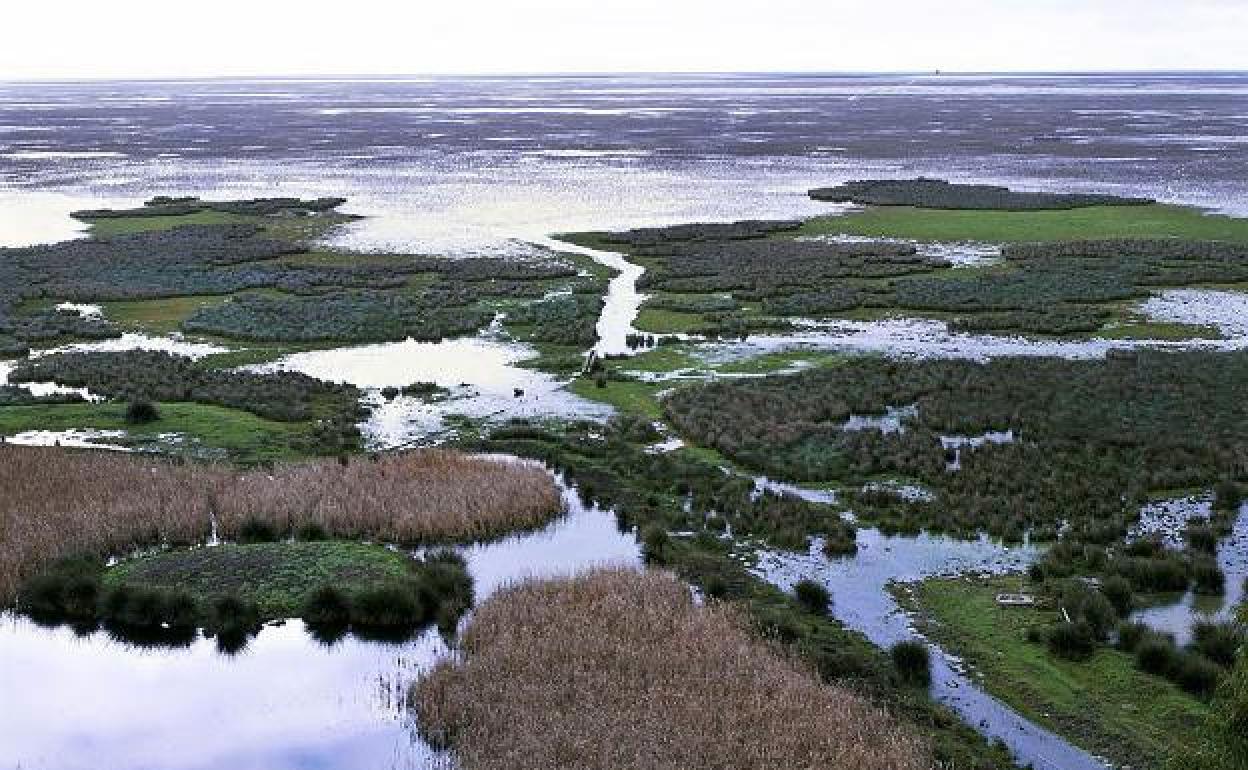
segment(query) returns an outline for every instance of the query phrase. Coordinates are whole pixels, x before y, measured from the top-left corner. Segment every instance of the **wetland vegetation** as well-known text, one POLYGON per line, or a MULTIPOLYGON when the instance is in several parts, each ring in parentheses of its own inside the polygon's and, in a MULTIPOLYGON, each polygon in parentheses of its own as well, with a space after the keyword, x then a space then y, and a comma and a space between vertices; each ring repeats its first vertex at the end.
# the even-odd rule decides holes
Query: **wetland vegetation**
MULTIPOLYGON (((337 199, 218 202, 160 197, 135 210, 78 212, 93 230, 80 242, 0 251, 0 347, 8 353, 135 332, 182 333, 215 346, 193 356, 158 351, 44 350, 6 367, 0 395, 0 434, 81 428, 128 431, 116 441, 183 457, 127 456, 1 446, 0 603, 87 623, 155 630, 181 644, 200 627, 229 642, 274 618, 298 617, 329 642, 349 628, 366 635, 438 624, 449 638, 475 595, 465 556, 434 549, 415 559, 402 550, 485 541, 544 526, 565 508, 560 483, 637 536, 650 572, 606 571, 509 587, 480 607, 461 639, 463 654, 438 666, 411 694, 422 735, 452 748, 463 767, 504 767, 572 752, 589 767, 847 763, 855 766, 1008 768, 1015 759, 928 693, 939 658, 913 638, 879 647, 837 618, 838 597, 812 574, 782 590, 755 569, 762 551, 812 553, 825 563, 859 554, 860 535, 938 533, 1043 545, 1027 576, 920 583, 911 599, 930 637, 978 666, 988 692, 1082 747, 1140 767, 1158 767, 1163 748, 1194 745, 1237 681, 1240 628, 1203 626, 1188 646, 1137 624, 1131 613, 1184 591, 1216 595, 1227 588, 1217 557, 1248 477, 1245 353, 1117 351, 1104 358, 901 359, 776 348, 751 358, 707 359, 701 342, 798 331, 817 334, 830 319, 933 318, 957 331, 1071 338, 1107 333, 1143 337, 1161 327, 1138 318, 1133 304, 1163 287, 1239 287, 1248 282, 1248 228, 1241 221, 1115 196, 1048 194, 905 180, 810 193, 865 206, 833 218, 686 225, 562 236, 577 246, 621 251, 645 269, 638 286, 651 294, 623 338, 634 355, 593 356, 613 272, 584 254, 542 249, 514 260, 333 252, 317 240, 348 220, 337 199), (387 409, 454 408, 459 386, 402 381, 360 388, 258 364, 328 346, 481 334, 533 346, 529 367, 576 377, 567 389, 618 411, 606 422, 496 413, 454 420, 453 448, 363 455, 360 425, 387 409), (1176 543, 1131 534, 1150 499, 1216 489, 1214 512, 1179 528, 1176 543), (1007 583, 1036 596, 1040 609, 1015 612, 994 602, 1007 583), (934 241, 982 241, 973 261, 934 241), (186 458, 179 447, 213 448, 216 464, 186 458), (103 314, 57 307, 67 301, 103 303, 103 314), (34 383, 61 386, 36 396, 34 383)), ((1175 323, 1166 332, 1184 341, 1210 329, 1175 323)))

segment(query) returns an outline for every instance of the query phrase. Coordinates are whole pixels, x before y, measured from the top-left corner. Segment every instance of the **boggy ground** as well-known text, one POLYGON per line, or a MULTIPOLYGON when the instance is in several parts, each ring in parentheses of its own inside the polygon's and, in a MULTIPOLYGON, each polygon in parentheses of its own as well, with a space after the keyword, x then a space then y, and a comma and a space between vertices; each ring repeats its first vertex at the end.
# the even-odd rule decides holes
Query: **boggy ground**
POLYGON ((932 766, 924 741, 860 695, 819 681, 814 673, 748 632, 745 619, 727 605, 697 606, 683 582, 661 572, 599 571, 568 580, 530 582, 503 590, 479 609, 463 637, 463 660, 442 664, 417 684, 411 696, 424 734, 454 748, 459 765, 467 770, 523 767, 640 768, 703 768, 844 767, 901 770, 932 766))

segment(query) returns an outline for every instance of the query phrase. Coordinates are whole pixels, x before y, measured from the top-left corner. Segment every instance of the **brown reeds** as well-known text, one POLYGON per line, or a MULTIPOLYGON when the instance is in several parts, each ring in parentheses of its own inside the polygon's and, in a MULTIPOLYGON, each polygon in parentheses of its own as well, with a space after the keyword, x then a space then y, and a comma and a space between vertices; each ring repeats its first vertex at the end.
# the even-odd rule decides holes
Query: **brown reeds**
POLYGON ((550 475, 539 466, 442 450, 426 450, 353 460, 345 466, 334 460, 282 465, 270 472, 242 472, 226 467, 193 463, 179 464, 158 457, 0 445, 0 607, 14 601, 20 582, 55 560, 67 557, 124 555, 145 546, 202 542, 211 532, 213 511, 217 514, 221 537, 232 538, 246 522, 263 522, 279 537, 289 536, 304 524, 317 524, 331 536, 402 543, 479 539, 539 525, 561 510, 561 492, 550 475))
POLYGON ((441 664, 415 685, 410 698, 426 736, 454 748, 461 770, 495 770, 577 768, 584 770, 645 770, 809 768, 855 770, 907 770, 933 766, 925 743, 860 695, 821 682, 814 674, 766 642, 751 635, 735 611, 725 605, 695 606, 687 587, 669 574, 618 569, 593 572, 573 579, 527 582, 501 591, 480 608, 465 635, 462 660, 441 664))

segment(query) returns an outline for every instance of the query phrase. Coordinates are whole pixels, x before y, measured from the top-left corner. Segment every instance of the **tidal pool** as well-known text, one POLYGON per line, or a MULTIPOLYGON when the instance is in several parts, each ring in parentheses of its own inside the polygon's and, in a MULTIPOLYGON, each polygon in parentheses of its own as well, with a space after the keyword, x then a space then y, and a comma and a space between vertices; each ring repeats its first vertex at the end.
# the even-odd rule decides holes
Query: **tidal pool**
MULTIPOLYGON (((449 759, 421 741, 404 701, 408 686, 424 671, 451 652, 445 640, 432 628, 404 644, 381 643, 348 636, 329 646, 318 643, 298 620, 266 626, 238 655, 219 654, 213 641, 199 637, 183 649, 144 649, 114 640, 101 630, 80 637, 68 628, 42 628, 26 619, 5 613, 0 619, 0 763, 0 767, 47 770, 306 770, 310 768, 414 770, 448 765, 449 759)), ((541 530, 461 549, 473 574, 478 603, 509 582, 529 577, 572 574, 597 565, 642 563, 634 534, 619 531, 612 513, 581 505, 573 492, 565 487, 568 513, 541 530)))

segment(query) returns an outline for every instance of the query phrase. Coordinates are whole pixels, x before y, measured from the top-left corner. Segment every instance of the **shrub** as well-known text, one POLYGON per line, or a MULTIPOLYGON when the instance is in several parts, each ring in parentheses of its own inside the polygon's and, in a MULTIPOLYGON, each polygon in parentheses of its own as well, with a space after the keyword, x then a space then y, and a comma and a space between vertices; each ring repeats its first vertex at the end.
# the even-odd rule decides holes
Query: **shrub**
POLYGON ((1154 635, 1141 641, 1135 651, 1136 664, 1139 669, 1154 675, 1165 676, 1176 669, 1180 655, 1172 639, 1154 635))
POLYGON ((306 598, 300 614, 307 625, 311 626, 338 627, 346 626, 349 622, 351 615, 351 608, 347 597, 340 591, 331 585, 323 585, 311 593, 306 598))
POLYGON ((1125 652, 1134 653, 1142 641, 1149 637, 1153 632, 1147 625, 1137 622, 1123 622, 1118 625, 1116 647, 1125 652))
POLYGON ((1217 483, 1214 488, 1214 495, 1213 508, 1220 510, 1234 510, 1239 508, 1243 501, 1243 493, 1238 484, 1229 480, 1224 480, 1217 483))
POLYGON ((278 539, 277 530, 272 522, 257 516, 249 516, 240 526, 238 532, 238 540, 242 543, 251 543, 272 542, 278 539))
POLYGON ((642 533, 643 552, 647 560, 656 561, 661 561, 665 549, 669 541, 669 536, 666 529, 659 525, 652 525, 645 528, 642 533))
POLYGON ((821 615, 828 613, 831 597, 827 588, 822 584, 810 579, 804 579, 797 582, 794 586, 794 592, 797 599, 808 611, 821 615))
POLYGON ((1212 696, 1222 678, 1224 672, 1219 666, 1202 655, 1193 653, 1187 653, 1181 655, 1175 668, 1171 674, 1175 682, 1185 691, 1199 698, 1208 698, 1212 696))
POLYGON ((427 619, 426 610, 415 587, 404 582, 394 581, 361 591, 354 596, 351 602, 350 618, 353 625, 368 628, 403 628, 419 625, 427 619))
POLYGON ((295 539, 302 541, 322 541, 330 539, 329 533, 322 524, 316 521, 306 521, 298 526, 295 532, 295 539))
POLYGON ((160 420, 161 416, 158 409, 151 401, 141 399, 132 401, 128 405, 125 418, 127 423, 134 425, 145 424, 160 420))
POLYGON ((1192 629, 1192 647, 1207 658, 1218 664, 1228 668, 1234 665, 1237 654, 1244 640, 1243 630, 1235 623, 1196 622, 1195 623, 1192 629))
POLYGON ((931 673, 930 652, 926 645, 916 640, 897 642, 890 649, 890 656, 903 681, 914 685, 929 686, 931 679, 931 673))
POLYGON ((1225 575, 1216 561, 1209 559, 1199 559, 1192 564, 1192 572, 1193 590, 1198 594, 1216 596, 1222 596, 1225 592, 1225 575))
POLYGON ((1101 592, 1110 603, 1119 617, 1125 617, 1130 614, 1133 607, 1134 599, 1133 591, 1130 582, 1120 576, 1111 576, 1102 581, 1101 592))
POLYGON ((1084 660, 1088 658, 1094 653, 1097 646, 1097 638, 1092 628, 1087 622, 1078 621, 1069 623, 1064 622, 1053 625, 1047 630, 1046 639, 1050 652, 1058 657, 1070 660, 1084 660))

